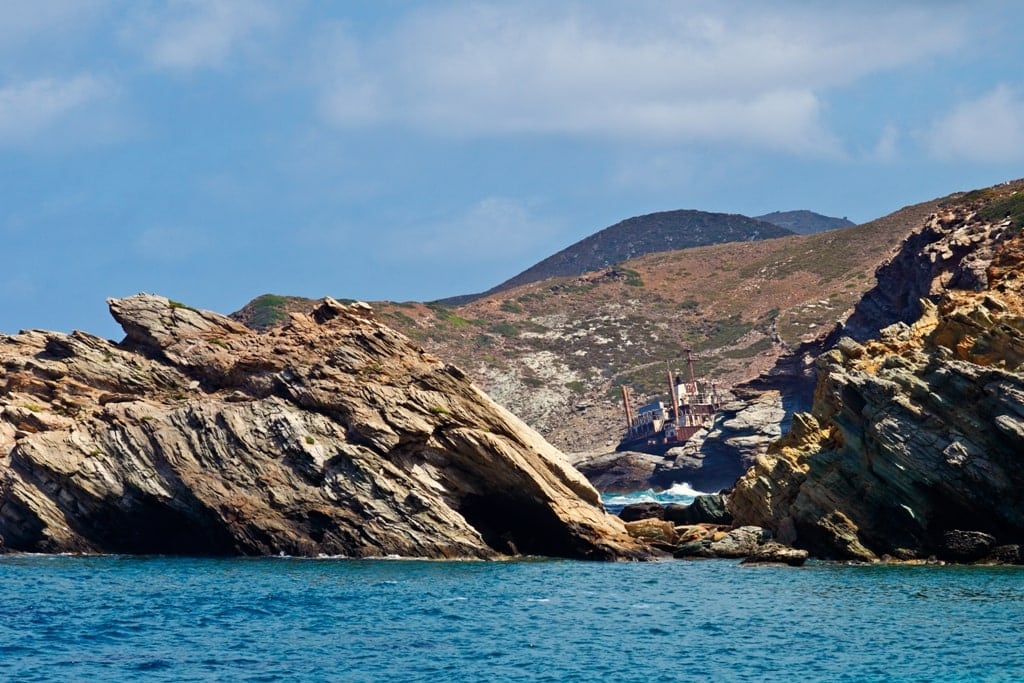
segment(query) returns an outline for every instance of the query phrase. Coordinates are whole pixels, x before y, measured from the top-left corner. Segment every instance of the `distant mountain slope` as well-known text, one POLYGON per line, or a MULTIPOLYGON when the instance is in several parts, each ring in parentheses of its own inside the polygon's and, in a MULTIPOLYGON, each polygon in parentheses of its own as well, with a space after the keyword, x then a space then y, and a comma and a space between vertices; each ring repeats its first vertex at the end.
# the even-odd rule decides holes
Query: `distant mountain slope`
MULTIPOLYGON (((464 369, 479 386, 562 449, 573 452, 614 447, 622 426, 620 384, 632 386, 637 403, 664 397, 666 365, 679 369, 688 348, 698 353, 698 373, 711 375, 727 390, 772 368, 780 357, 834 330, 873 285, 875 269, 889 260, 906 237, 926 224, 931 214, 977 195, 988 201, 985 191, 954 195, 914 205, 862 225, 810 235, 796 235, 759 242, 735 242, 646 255, 581 275, 557 277, 524 285, 456 307, 433 303, 371 302, 379 319, 410 337, 428 351, 464 369)), ((234 316, 254 326, 286 317, 288 310, 311 310, 313 301, 265 294, 234 316)))
POLYGON ((477 299, 528 284, 556 277, 575 277, 649 254, 723 243, 759 240, 794 235, 792 230, 737 214, 714 213, 692 210, 675 210, 649 214, 626 219, 579 241, 543 260, 512 278, 482 293, 449 298, 439 302, 448 305, 461 305, 477 299))
POLYGON ((798 234, 811 234, 856 225, 845 217, 839 218, 826 216, 807 210, 796 210, 783 212, 778 211, 755 217, 758 220, 770 223, 787 229, 798 234))

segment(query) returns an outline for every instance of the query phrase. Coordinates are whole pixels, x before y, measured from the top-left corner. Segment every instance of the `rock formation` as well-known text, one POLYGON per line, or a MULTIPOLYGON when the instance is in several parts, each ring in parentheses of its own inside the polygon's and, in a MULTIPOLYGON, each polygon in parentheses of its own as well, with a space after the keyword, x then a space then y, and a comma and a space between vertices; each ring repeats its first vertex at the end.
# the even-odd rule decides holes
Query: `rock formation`
MULTIPOLYGON (((848 330, 863 341, 872 326, 870 309, 897 316, 878 339, 861 343, 847 336, 818 360, 819 378, 811 413, 797 413, 789 431, 738 482, 728 504, 738 523, 770 528, 781 542, 805 548, 820 557, 869 560, 886 555, 906 560, 931 556, 974 557, 964 547, 978 548, 977 538, 990 539, 985 547, 999 547, 1003 557, 1018 557, 1024 534, 1024 241, 1020 236, 1020 216, 993 217, 983 201, 963 201, 934 216, 879 273, 879 284, 853 318, 848 330), (916 310, 920 313, 910 325, 901 320, 916 310), (910 295, 921 295, 911 306, 910 295)), ((1016 207, 1020 188, 1015 186, 992 191, 986 200, 1016 207)))
POLYGON ((261 335, 226 317, 192 309, 162 297, 139 295, 109 302, 110 310, 128 336, 118 344, 85 334, 32 331, 0 336, 0 549, 42 552, 104 552, 202 554, 487 557, 524 553, 600 559, 643 556, 644 552, 626 533, 622 522, 604 513, 597 493, 558 451, 470 383, 458 368, 440 362, 376 320, 366 304, 343 305, 327 298, 309 315, 293 314, 286 326, 261 335))

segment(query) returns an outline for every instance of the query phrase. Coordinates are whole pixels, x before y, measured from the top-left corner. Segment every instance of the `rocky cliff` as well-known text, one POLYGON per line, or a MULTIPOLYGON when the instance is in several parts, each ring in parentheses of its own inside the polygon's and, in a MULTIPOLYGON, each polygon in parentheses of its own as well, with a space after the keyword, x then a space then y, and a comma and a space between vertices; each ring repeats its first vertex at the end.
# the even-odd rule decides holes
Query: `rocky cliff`
POLYGON ((818 360, 819 379, 811 412, 795 415, 790 431, 738 481, 729 503, 737 523, 771 528, 782 542, 799 545, 822 557, 870 559, 885 555, 906 559, 936 555, 957 559, 974 559, 991 552, 1018 562, 1024 535, 1024 243, 1019 235, 1022 217, 1019 184, 997 188, 982 197, 970 196, 937 212, 879 274, 879 284, 852 320, 851 333, 863 339, 874 323, 866 311, 896 318, 877 338, 862 344, 848 336, 818 360))
POLYGON ((525 553, 603 559, 643 555, 618 520, 605 514, 595 490, 542 438, 472 385, 461 372, 411 345, 406 338, 376 321, 366 304, 343 305, 326 299, 309 315, 293 314, 284 326, 261 335, 222 315, 195 310, 159 296, 140 295, 109 302, 110 310, 128 335, 119 345, 83 333, 23 332, 0 340, 0 549, 42 552, 85 552, 480 557, 525 553))

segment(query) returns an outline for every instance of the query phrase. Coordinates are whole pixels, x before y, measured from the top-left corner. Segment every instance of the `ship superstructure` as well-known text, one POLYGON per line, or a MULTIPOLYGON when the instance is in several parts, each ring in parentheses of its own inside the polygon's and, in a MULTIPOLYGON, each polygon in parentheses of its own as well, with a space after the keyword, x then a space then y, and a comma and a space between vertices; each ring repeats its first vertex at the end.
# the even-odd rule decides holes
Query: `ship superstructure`
POLYGON ((723 400, 715 382, 704 378, 696 378, 694 370, 695 356, 687 349, 688 380, 667 370, 670 393, 670 404, 658 401, 642 406, 634 412, 627 387, 622 387, 623 399, 627 428, 617 449, 662 454, 670 448, 683 444, 699 430, 709 425, 720 408, 723 400))

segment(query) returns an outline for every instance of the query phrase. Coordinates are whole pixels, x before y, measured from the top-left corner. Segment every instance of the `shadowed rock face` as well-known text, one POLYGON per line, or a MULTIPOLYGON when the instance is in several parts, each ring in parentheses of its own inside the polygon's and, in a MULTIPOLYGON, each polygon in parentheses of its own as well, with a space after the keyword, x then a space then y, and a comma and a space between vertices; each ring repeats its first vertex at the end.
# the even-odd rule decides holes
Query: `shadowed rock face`
POLYGON ((0 338, 0 548, 8 551, 149 553, 476 557, 523 553, 601 559, 643 556, 617 519, 603 513, 597 492, 548 443, 472 385, 461 372, 412 346, 405 337, 376 322, 368 306, 324 300, 310 315, 296 315, 282 328, 260 335, 221 315, 194 310, 158 296, 139 295, 109 302, 111 312, 128 334, 120 345, 79 332, 67 335, 37 330, 0 338))
POLYGON ((905 559, 943 553, 951 536, 970 538, 979 534, 1003 545, 1024 543, 1024 296, 1024 239, 1015 235, 1010 221, 980 222, 969 208, 937 217, 927 229, 932 232, 925 247, 912 238, 892 261, 897 264, 922 263, 928 267, 913 283, 920 292, 935 294, 929 277, 948 271, 938 266, 944 259, 969 264, 975 277, 963 278, 962 289, 953 289, 946 277, 937 286, 945 289, 937 306, 923 299, 916 304, 923 313, 911 326, 900 321, 883 330, 879 339, 862 344, 846 337, 818 360, 819 380, 811 413, 797 413, 789 432, 738 481, 729 504, 739 523, 770 527, 783 542, 796 544, 824 557, 870 559, 886 554, 905 559))

